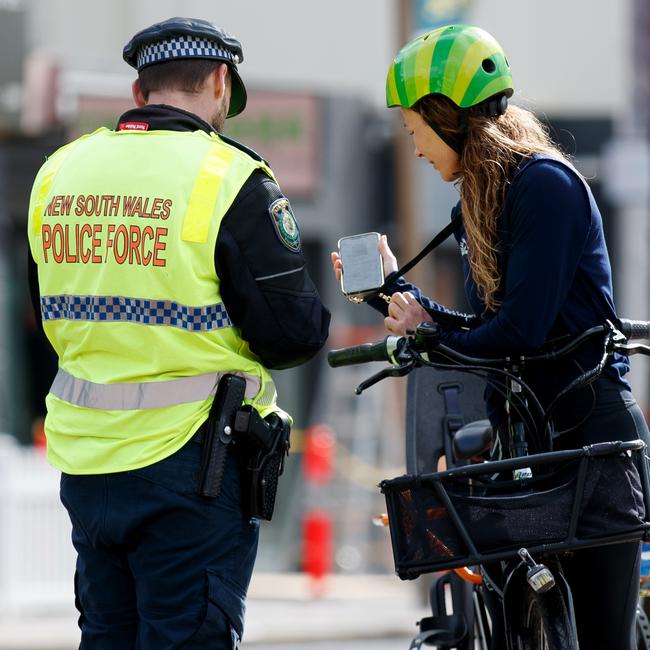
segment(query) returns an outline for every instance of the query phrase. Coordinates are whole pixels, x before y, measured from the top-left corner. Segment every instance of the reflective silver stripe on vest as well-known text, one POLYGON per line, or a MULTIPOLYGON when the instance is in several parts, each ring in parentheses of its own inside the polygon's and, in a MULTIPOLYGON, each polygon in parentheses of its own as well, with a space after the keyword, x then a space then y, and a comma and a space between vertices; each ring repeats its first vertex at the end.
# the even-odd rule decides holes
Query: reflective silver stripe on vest
MULTIPOLYGON (((171 406, 205 400, 214 394, 219 380, 226 372, 205 374, 165 381, 138 383, 101 384, 77 378, 64 370, 59 369, 50 390, 51 394, 64 401, 81 407, 102 410, 138 410, 171 406)), ((252 399, 258 394, 261 384, 259 377, 238 372, 231 372, 246 379, 245 399, 252 399)))
POLYGON ((44 321, 59 320, 80 320, 100 322, 108 322, 123 321, 147 325, 159 325, 176 327, 191 331, 208 331, 233 326, 224 305, 220 303, 196 307, 184 305, 173 301, 116 296, 64 295, 41 296, 41 313, 44 321))

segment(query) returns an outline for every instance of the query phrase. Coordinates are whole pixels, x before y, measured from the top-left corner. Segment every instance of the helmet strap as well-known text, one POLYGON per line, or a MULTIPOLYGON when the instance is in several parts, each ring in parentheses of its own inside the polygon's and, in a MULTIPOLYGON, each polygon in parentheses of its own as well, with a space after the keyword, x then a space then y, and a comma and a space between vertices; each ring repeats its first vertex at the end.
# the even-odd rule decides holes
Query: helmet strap
POLYGON ((459 137, 454 145, 449 142, 449 136, 445 137, 436 130, 436 133, 456 152, 461 155, 469 124, 469 117, 471 114, 489 117, 497 117, 505 113, 508 105, 508 98, 503 94, 475 106, 468 108, 460 109, 459 128, 459 137))
POLYGON ((497 117, 504 114, 506 112, 508 104, 508 100, 505 94, 501 94, 477 105, 472 109, 478 114, 488 117, 497 117))
MULTIPOLYGON (((464 131, 462 128, 458 137, 452 136, 445 132, 435 124, 431 124, 430 126, 439 137, 453 150, 461 156, 462 152, 464 139, 464 131)), ((462 113, 461 115, 461 127, 462 125, 462 113)))

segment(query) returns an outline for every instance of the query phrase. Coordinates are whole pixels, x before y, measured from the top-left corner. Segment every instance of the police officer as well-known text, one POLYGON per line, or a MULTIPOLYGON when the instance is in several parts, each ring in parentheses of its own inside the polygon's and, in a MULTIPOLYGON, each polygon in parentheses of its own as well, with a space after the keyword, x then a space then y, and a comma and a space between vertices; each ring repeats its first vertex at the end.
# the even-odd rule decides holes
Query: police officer
POLYGON ((139 72, 132 91, 137 106, 120 117, 116 130, 100 129, 59 149, 44 163, 35 180, 29 208, 30 278, 46 334, 59 357, 59 369, 47 398, 46 429, 49 461, 62 472, 61 498, 70 515, 78 558, 75 585, 82 649, 105 650, 195 648, 232 648, 242 636, 244 601, 257 549, 258 522, 241 513, 239 464, 233 454, 227 456, 220 496, 210 499, 196 494, 204 426, 220 377, 233 372, 246 380, 245 398, 264 418, 278 411, 275 388, 268 370, 297 366, 314 356, 326 340, 330 318, 305 267, 299 231, 289 201, 283 196, 267 163, 252 151, 221 134, 225 119, 244 111, 247 92, 237 69, 243 58, 240 41, 203 19, 173 18, 140 30, 124 48, 124 59, 139 72))

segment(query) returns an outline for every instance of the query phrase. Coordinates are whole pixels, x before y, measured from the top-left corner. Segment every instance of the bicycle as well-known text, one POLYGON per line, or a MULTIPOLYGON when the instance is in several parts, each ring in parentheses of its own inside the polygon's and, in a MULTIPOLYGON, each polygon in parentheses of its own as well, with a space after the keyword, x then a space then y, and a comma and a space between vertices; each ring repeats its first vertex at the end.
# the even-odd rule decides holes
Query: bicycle
MULTIPOLYGON (((401 579, 410 579, 426 573, 455 570, 438 577, 431 588, 433 616, 420 620, 420 632, 410 647, 417 648, 424 644, 446 649, 490 648, 492 624, 486 599, 497 600, 503 614, 505 641, 509 650, 571 650, 578 647, 571 591, 562 573, 561 555, 568 551, 619 542, 644 539, 649 536, 650 483, 643 441, 599 443, 576 450, 552 451, 551 412, 559 397, 594 381, 601 374, 608 356, 614 352, 650 354, 650 346, 628 344, 629 339, 650 337, 650 322, 622 320, 591 328, 562 347, 539 354, 498 359, 482 359, 465 356, 441 344, 435 324, 423 322, 410 337, 387 337, 382 341, 329 352, 328 361, 332 367, 374 361, 389 361, 393 364, 358 385, 357 395, 386 377, 407 375, 417 368, 428 367, 446 371, 454 370, 490 379, 501 378, 499 385, 507 405, 507 424, 495 433, 487 421, 448 428, 443 447, 448 470, 409 474, 379 484, 386 498, 396 571, 401 579), (545 410, 520 376, 523 365, 554 361, 601 336, 604 350, 599 365, 579 375, 545 410), (606 533, 598 530, 598 515, 606 500, 601 497, 615 484, 634 514, 609 521, 606 533), (450 588, 454 613, 447 613, 444 593, 450 588), (492 517, 488 535, 480 526, 492 517), (535 523, 528 515, 532 509, 539 515, 535 523), (590 498, 600 505, 589 510, 590 498), (499 446, 502 458, 492 460, 499 446), (469 589, 458 574, 471 581, 469 589), (462 567, 478 567, 477 574, 462 567)), ((640 608, 638 626, 645 624, 640 608)), ((647 635, 641 634, 639 643, 647 643, 647 635)))

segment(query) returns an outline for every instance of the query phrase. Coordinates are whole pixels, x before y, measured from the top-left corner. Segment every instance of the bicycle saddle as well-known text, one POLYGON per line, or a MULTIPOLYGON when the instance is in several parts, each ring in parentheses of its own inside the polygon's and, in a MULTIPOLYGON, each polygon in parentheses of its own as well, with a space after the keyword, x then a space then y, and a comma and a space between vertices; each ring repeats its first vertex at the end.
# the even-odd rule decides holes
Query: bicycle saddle
POLYGON ((493 430, 489 420, 485 419, 468 423, 460 428, 455 434, 453 438, 453 451, 454 455, 457 460, 466 460, 479 455, 490 448, 493 436, 493 430))

